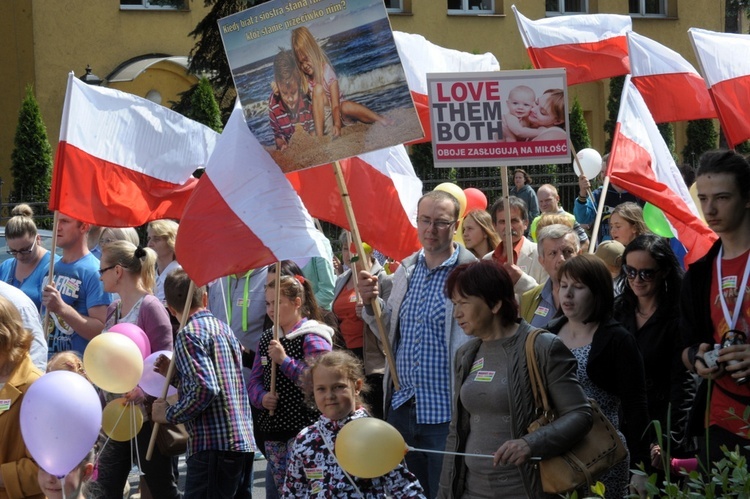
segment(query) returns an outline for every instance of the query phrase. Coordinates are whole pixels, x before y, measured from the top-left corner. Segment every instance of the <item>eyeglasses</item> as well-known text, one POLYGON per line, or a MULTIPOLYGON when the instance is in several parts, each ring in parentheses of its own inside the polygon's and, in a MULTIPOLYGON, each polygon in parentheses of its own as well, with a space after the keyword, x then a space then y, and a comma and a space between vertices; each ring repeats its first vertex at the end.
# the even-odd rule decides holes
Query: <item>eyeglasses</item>
POLYGON ((35 239, 30 247, 26 249, 20 250, 16 250, 10 249, 5 252, 10 255, 15 256, 19 254, 23 255, 27 255, 30 254, 34 251, 36 244, 36 239, 35 239))
POLYGON ((437 230, 446 230, 451 226, 456 223, 456 220, 451 221, 441 220, 434 220, 427 218, 423 217, 419 217, 417 220, 418 224, 424 228, 428 228, 433 225, 437 230))
POLYGON ((655 279, 659 271, 656 269, 637 269, 633 267, 627 265, 623 265, 622 269, 626 276, 630 280, 634 280, 638 277, 645 282, 649 282, 655 279))
POLYGON ((98 270, 100 276, 101 276, 106 272, 109 270, 113 269, 119 265, 120 264, 117 264, 104 268, 98 270))

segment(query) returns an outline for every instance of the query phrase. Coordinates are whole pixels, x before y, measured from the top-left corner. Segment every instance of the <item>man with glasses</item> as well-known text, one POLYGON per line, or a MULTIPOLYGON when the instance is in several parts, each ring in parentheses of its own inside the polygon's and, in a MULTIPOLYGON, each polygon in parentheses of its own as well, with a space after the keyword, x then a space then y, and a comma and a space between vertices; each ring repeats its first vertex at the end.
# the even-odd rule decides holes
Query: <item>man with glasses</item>
POLYGON ((104 292, 99 273, 99 260, 89 251, 87 243, 89 224, 78 221, 61 213, 58 218, 57 231, 57 244, 62 250, 62 258, 55 264, 53 282, 43 287, 42 307, 50 312, 51 328, 48 339, 50 356, 62 351, 72 350, 82 354, 89 341, 102 332, 106 318, 106 310, 113 297, 108 293, 104 292))
MULTIPOLYGON (((444 286, 450 272, 458 265, 476 260, 470 252, 453 241, 460 209, 458 202, 452 195, 442 191, 433 191, 424 195, 418 203, 417 228, 422 249, 405 259, 394 275, 385 277, 392 280, 389 296, 378 296, 377 278, 366 271, 360 272, 359 288, 365 307, 362 317, 375 332, 377 325, 373 317, 372 300, 377 299, 381 304, 389 341, 393 348, 400 389, 395 391, 389 369, 385 371, 384 385, 386 393, 384 411, 387 421, 400 431, 409 446, 444 451, 451 415, 452 393, 452 378, 456 350, 469 339, 452 317, 453 303, 444 295, 444 286)), ((411 451, 405 456, 408 467, 419 479, 429 498, 437 495, 442 459, 440 454, 411 451)))
POLYGON ((750 348, 748 341, 750 334, 750 258, 750 163, 741 155, 733 151, 711 151, 701 157, 696 180, 698 196, 706 222, 720 237, 705 257, 691 265, 684 279, 681 304, 682 320, 680 324, 684 340, 683 362, 687 368, 706 379, 711 379, 710 409, 706 442, 701 442, 702 448, 698 458, 715 462, 725 457, 719 447, 725 445, 733 450, 737 444, 744 457, 750 458, 748 431, 741 415, 746 414, 750 400, 750 348), (711 362, 708 353, 713 350, 715 344, 721 345, 715 362, 711 362))

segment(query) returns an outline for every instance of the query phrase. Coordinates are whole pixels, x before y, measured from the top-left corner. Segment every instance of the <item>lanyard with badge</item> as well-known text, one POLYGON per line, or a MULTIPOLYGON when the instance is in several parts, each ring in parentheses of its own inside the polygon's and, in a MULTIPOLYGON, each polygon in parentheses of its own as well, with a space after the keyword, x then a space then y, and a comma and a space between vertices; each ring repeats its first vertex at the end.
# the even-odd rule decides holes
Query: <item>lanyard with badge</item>
MULTIPOLYGON (((737 298, 732 316, 730 316, 729 310, 723 292, 722 264, 723 246, 719 251, 716 261, 716 268, 719 294, 719 298, 724 316, 730 330, 734 330, 738 321, 742 304, 744 297, 750 271, 750 253, 748 253, 748 258, 745 265, 743 276, 740 287, 737 290, 737 298)), ((735 286, 736 284, 736 275, 735 277, 735 286)))
MULTIPOLYGON (((249 291, 250 277, 254 271, 253 268, 243 275, 245 280, 243 288, 242 309, 242 330, 247 332, 248 326, 249 291)), ((230 298, 228 301, 227 312, 227 321, 230 325, 232 321, 233 304, 231 288, 231 280, 236 277, 232 276, 228 276, 227 281, 227 292, 230 298)))

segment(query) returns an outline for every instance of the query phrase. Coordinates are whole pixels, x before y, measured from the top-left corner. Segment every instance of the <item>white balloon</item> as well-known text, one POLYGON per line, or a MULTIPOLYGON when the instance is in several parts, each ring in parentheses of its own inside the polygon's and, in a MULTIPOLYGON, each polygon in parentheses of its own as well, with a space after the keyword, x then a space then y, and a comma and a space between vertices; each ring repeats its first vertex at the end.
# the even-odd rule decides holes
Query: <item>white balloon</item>
MULTIPOLYGON (((169 351, 158 351, 153 353, 144 359, 144 365, 143 374, 139 384, 143 391, 149 395, 156 397, 161 397, 166 378, 159 373, 154 371, 154 366, 157 358, 162 354, 171 359, 173 353, 169 351)), ((168 392, 168 397, 178 392, 177 389, 170 385, 168 392)))
MULTIPOLYGON (((595 149, 589 148, 578 150, 577 157, 584 175, 591 180, 602 171, 602 157, 595 149)), ((574 172, 580 177, 581 173, 578 168, 578 165, 574 160, 574 172)))

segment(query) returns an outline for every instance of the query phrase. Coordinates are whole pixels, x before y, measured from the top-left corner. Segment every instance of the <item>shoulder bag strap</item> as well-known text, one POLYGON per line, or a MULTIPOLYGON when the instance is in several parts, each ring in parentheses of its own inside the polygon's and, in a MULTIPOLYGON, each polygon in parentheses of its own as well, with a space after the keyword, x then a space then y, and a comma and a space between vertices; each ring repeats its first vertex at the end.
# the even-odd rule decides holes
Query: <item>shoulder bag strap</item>
POLYGON ((532 390, 537 408, 542 410, 546 413, 550 412, 550 407, 547 395, 536 358, 536 355, 534 346, 536 338, 541 332, 541 329, 536 329, 527 336, 525 348, 527 360, 527 367, 531 381, 532 390))

